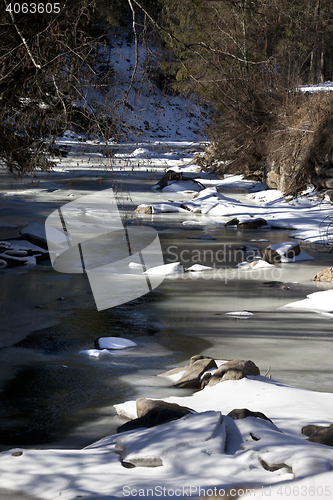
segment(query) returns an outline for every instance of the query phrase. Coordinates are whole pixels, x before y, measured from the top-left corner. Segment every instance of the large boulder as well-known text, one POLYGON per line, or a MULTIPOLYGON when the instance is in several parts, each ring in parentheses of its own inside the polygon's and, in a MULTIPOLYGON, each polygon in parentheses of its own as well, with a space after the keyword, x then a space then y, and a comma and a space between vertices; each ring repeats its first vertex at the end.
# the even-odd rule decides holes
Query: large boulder
POLYGON ((138 398, 136 401, 136 408, 138 417, 142 417, 144 416, 153 409, 157 411, 166 413, 169 412, 170 414, 174 413, 179 418, 185 415, 195 411, 187 407, 182 406, 175 403, 166 402, 162 400, 155 400, 144 398, 138 398))
POLYGON ((299 244, 296 242, 284 242, 272 245, 271 245, 264 249, 261 258, 267 262, 273 264, 279 263, 283 258, 288 259, 293 259, 300 254, 301 250, 299 244))
POLYGON ((330 268, 327 268, 318 272, 312 279, 312 281, 321 281, 332 282, 333 280, 333 269, 332 267, 328 267, 330 268))
POLYGON ((251 218, 239 220, 238 218, 234 218, 228 221, 225 225, 226 226, 238 226, 238 228, 242 230, 247 229, 257 229, 263 226, 266 226, 267 224, 266 220, 262 218, 258 218, 250 217, 251 218))
POLYGON ((261 259, 271 264, 273 264, 280 263, 281 259, 281 257, 279 253, 269 247, 265 248, 262 253, 261 259))
POLYGON ((200 388, 200 380, 202 375, 208 370, 212 368, 218 368, 214 360, 210 358, 204 358, 196 360, 190 364, 187 368, 185 373, 174 385, 175 387, 182 388, 200 388))
POLYGON ((266 226, 267 224, 266 220, 262 218, 252 218, 238 222, 238 228, 243 230, 244 229, 257 229, 263 226, 266 226))
POLYGON ((144 398, 140 398, 136 400, 136 405, 138 418, 132 420, 117 428, 118 433, 136 429, 143 427, 150 428, 170 421, 179 419, 186 415, 195 412, 189 408, 181 406, 175 403, 170 403, 159 400, 152 400, 144 398))
POLYGON ((144 204, 140 205, 133 211, 136 213, 148 214, 152 214, 153 212, 152 206, 151 205, 147 205, 144 204))
POLYGON ((213 360, 213 358, 209 356, 201 355, 193 355, 190 359, 189 366, 193 365, 196 361, 205 359, 208 360, 213 360))
POLYGON ((234 218, 225 223, 225 226, 238 226, 239 222, 239 219, 238 218, 234 218))
POLYGON ((216 385, 218 383, 227 380, 237 380, 245 377, 248 375, 260 375, 260 371, 258 367, 250 360, 233 360, 222 364, 218 368, 212 375, 208 381, 207 385, 210 386, 216 385))
POLYGON ((303 434, 307 435, 309 441, 329 446, 333 446, 333 423, 328 426, 308 425, 301 429, 303 434))
POLYGON ((174 386, 180 388, 192 388, 196 389, 201 387, 201 381, 203 375, 210 375, 210 373, 204 373, 212 368, 218 368, 213 358, 208 356, 200 355, 195 355, 191 357, 189 365, 182 367, 178 367, 158 375, 158 376, 168 378, 174 381, 174 386), (181 375, 177 377, 177 374, 181 374, 181 375))

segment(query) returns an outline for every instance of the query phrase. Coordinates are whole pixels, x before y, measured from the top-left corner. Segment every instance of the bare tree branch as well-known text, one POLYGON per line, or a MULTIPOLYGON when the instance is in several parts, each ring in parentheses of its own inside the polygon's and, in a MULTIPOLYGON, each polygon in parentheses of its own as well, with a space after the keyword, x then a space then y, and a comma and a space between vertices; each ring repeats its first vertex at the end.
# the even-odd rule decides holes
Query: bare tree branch
POLYGON ((128 0, 129 5, 132 12, 132 23, 134 36, 135 52, 135 63, 132 74, 129 86, 126 92, 124 97, 121 99, 116 101, 118 105, 119 104, 121 103, 125 104, 134 82, 136 73, 137 72, 138 62, 138 40, 136 28, 136 24, 135 11, 132 4, 131 0, 128 0))
MULTIPOLYGON (((11 9, 9 9, 9 13, 12 20, 12 22, 15 28, 25 47, 28 53, 31 60, 36 68, 37 69, 41 69, 41 65, 36 62, 31 52, 26 40, 23 36, 16 23, 11 9)), ((5 0, 4 1, 4 2, 6 6, 6 12, 8 8, 8 6, 7 1, 5 0)))

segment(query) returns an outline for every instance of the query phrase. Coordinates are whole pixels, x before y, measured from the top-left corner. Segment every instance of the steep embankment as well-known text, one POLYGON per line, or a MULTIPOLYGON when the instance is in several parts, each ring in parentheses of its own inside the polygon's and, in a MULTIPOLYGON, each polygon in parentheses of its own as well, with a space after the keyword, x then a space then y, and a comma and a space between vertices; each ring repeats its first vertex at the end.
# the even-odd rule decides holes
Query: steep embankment
POLYGON ((287 193, 293 194, 307 183, 312 183, 319 189, 328 189, 331 200, 333 197, 333 121, 332 117, 333 107, 333 92, 317 92, 313 94, 308 91, 294 99, 286 110, 279 118, 274 128, 267 138, 267 155, 262 164, 263 176, 269 187, 277 188, 287 193))
MULTIPOLYGON (((241 173, 250 179, 265 182, 269 188, 278 189, 284 193, 293 195, 312 182, 318 190, 325 189, 333 201, 333 91, 333 84, 330 82, 320 87, 311 86, 300 88, 298 92, 281 94, 278 98, 272 100, 275 105, 261 116, 262 123, 258 130, 253 132, 250 140, 243 132, 243 138, 235 156, 229 155, 231 162, 217 163, 217 171, 224 173, 241 173)), ((207 166, 222 158, 227 158, 228 144, 224 138, 218 140, 209 147, 204 162, 207 166)), ((258 115, 261 110, 254 110, 258 115)), ((234 142, 240 138, 235 136, 234 142)))

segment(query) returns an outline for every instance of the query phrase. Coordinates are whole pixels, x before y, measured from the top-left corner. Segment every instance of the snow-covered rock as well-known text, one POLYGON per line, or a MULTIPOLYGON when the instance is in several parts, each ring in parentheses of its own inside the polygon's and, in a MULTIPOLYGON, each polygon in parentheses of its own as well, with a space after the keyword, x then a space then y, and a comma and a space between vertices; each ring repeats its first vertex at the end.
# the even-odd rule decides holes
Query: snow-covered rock
POLYGON ((236 318, 240 317, 243 318, 243 317, 247 318, 248 317, 254 316, 254 313, 253 313, 249 311, 233 311, 231 312, 226 312, 225 315, 229 316, 238 317, 236 318))
POLYGON ((165 276, 170 274, 179 273, 183 273, 184 269, 181 263, 179 262, 173 262, 175 263, 171 263, 160 266, 153 267, 145 271, 144 274, 149 275, 163 275, 165 276))
POLYGON ((99 337, 95 342, 96 346, 101 349, 124 349, 132 347, 134 347, 138 344, 128 339, 117 337, 99 337))
POLYGON ((198 264, 195 264, 186 269, 186 271, 195 272, 207 271, 213 269, 212 267, 208 266, 206 266, 198 264))
POLYGON ((279 262, 284 263, 299 261, 309 260, 313 260, 313 258, 301 250, 297 242, 283 242, 271 245, 270 245, 263 251, 262 255, 262 259, 272 264, 275 264, 279 262))

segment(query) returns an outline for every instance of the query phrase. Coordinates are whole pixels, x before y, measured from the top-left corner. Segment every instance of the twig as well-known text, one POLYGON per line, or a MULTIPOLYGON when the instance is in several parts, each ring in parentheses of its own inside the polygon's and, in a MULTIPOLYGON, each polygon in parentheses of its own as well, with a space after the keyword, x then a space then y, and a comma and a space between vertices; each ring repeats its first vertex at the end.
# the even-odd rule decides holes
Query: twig
POLYGON ((124 97, 120 100, 116 101, 118 103, 126 103, 129 94, 133 85, 138 65, 138 40, 136 28, 136 24, 135 11, 132 4, 131 0, 128 0, 129 5, 132 12, 132 23, 134 36, 135 50, 135 63, 131 78, 131 80, 128 88, 126 92, 124 97))
POLYGON ((61 102, 64 109, 65 117, 65 121, 64 130, 66 130, 67 126, 67 111, 65 103, 61 95, 57 84, 55 79, 54 75, 52 75, 52 79, 56 90, 57 95, 61 102))
MULTIPOLYGON (((16 23, 11 9, 10 8, 9 13, 13 24, 25 47, 28 53, 30 58, 34 65, 37 69, 41 69, 41 65, 36 63, 36 62, 25 39, 19 29, 16 23)), ((6 0, 4 0, 4 2, 6 6, 6 10, 8 9, 8 5, 6 0)))

